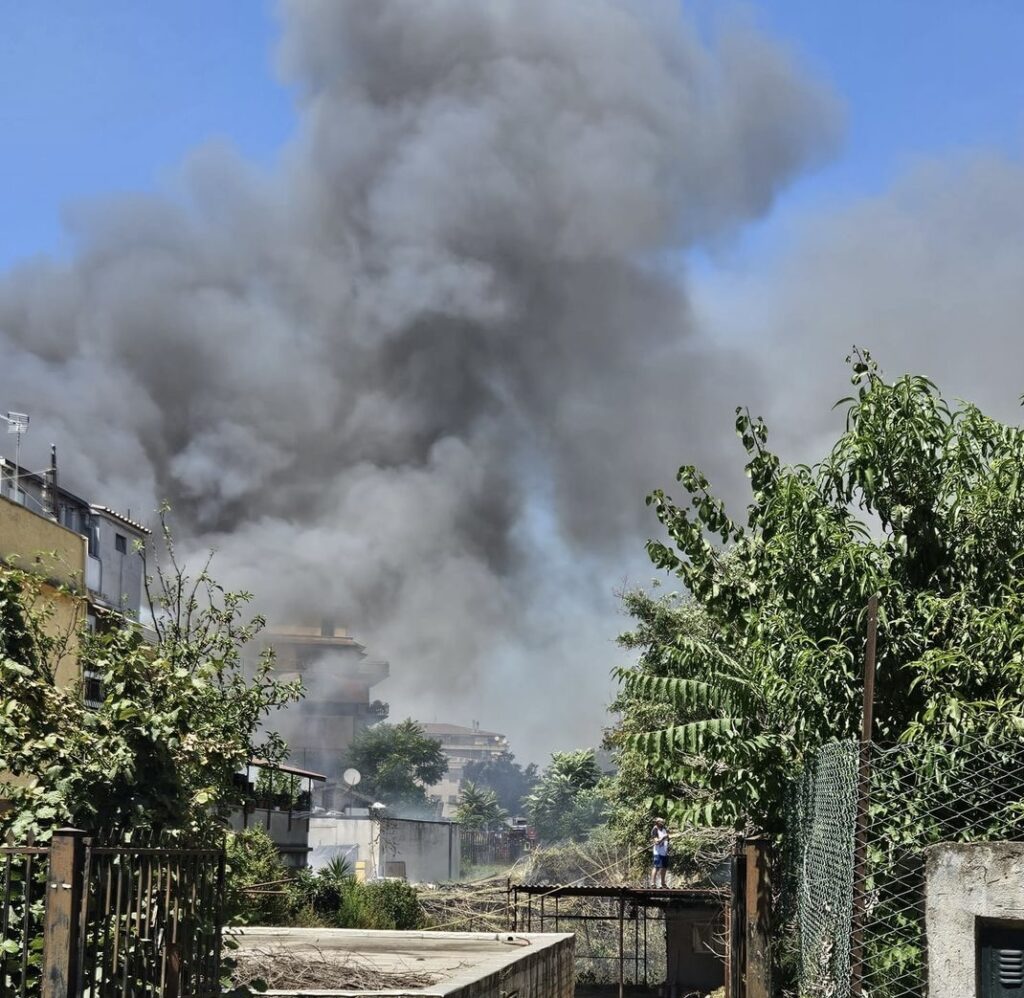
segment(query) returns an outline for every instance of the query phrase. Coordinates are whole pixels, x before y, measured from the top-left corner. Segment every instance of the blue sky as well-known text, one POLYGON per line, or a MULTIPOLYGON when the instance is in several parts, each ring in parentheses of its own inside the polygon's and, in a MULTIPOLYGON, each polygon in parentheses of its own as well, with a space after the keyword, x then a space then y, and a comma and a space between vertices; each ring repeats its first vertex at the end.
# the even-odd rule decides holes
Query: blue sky
POLYGON ((155 3, 115 0, 87 4, 66 0, 0 0, 4 25, 0 37, 0 177, 0 268, 29 254, 62 249, 61 210, 76 199, 128 190, 152 190, 196 146, 211 139, 228 138, 250 159, 269 163, 292 130, 294 119, 290 94, 274 78, 273 55, 278 26, 272 5, 264 0, 178 0, 155 3))
POLYGON ((880 194, 918 160, 978 147, 997 148, 1018 156, 1024 134, 1024 76, 1020 56, 1024 42, 1024 4, 1010 0, 855 0, 758 0, 748 6, 755 23, 792 50, 798 62, 832 87, 846 110, 845 137, 837 159, 816 173, 800 179, 782 195, 769 218, 744 233, 734 254, 741 260, 776 250, 790 223, 804 213, 832 208, 859 197, 880 194))
MULTIPOLYGON (((264 0, 178 0, 160 3, 114 0, 89 5, 64 0, 4 1, 4 30, 0 37, 0 177, 0 269, 34 253, 63 251, 62 210, 75 200, 125 190, 149 190, 159 185, 190 150, 207 140, 228 138, 250 159, 269 164, 294 126, 291 97, 274 76, 273 53, 278 27, 272 4, 264 0)), ((790 187, 767 220, 747 230, 725 260, 746 261, 772 251, 797 215, 884 190, 916 158, 970 147, 993 146, 1018 154, 1024 122, 1024 76, 1019 63, 1024 44, 1024 5, 1017 0, 860 0, 841 4, 816 0, 757 0, 745 13, 791 48, 799 60, 831 85, 847 108, 846 142, 834 163, 790 187)), ((709 17, 711 0, 699 0, 698 13, 709 17)))

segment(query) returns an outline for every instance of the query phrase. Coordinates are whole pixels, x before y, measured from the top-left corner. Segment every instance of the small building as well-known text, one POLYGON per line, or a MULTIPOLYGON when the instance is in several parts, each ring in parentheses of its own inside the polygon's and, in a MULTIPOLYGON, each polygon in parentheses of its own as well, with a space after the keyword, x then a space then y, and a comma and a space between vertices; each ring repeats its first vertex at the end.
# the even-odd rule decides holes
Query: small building
POLYGON ((242 831, 255 826, 263 827, 273 842, 284 865, 293 868, 307 867, 310 849, 309 830, 314 784, 325 782, 325 775, 280 763, 276 764, 260 759, 252 759, 243 777, 239 773, 239 779, 244 785, 245 802, 242 807, 233 808, 227 816, 229 826, 235 831, 242 831), (252 780, 254 768, 259 775, 257 779, 252 780))
POLYGON ((327 775, 329 793, 333 784, 337 784, 347 764, 347 750, 357 734, 371 724, 387 717, 387 704, 369 698, 371 689, 389 675, 389 663, 369 658, 364 646, 330 619, 318 625, 273 626, 263 633, 266 643, 274 649, 282 678, 301 678, 307 692, 304 699, 286 708, 281 723, 289 745, 289 758, 294 764, 327 775))
POLYGON ((441 800, 443 817, 452 817, 457 806, 460 783, 464 777, 465 766, 469 763, 496 760, 509 751, 509 744, 505 735, 491 731, 481 730, 478 722, 474 721, 471 727, 442 723, 423 723, 422 727, 426 736, 440 741, 443 752, 448 762, 448 771, 440 782, 429 788, 429 792, 441 800))
POLYGON ((663 888, 635 887, 619 884, 509 884, 509 907, 512 931, 574 930, 580 933, 580 944, 576 952, 577 968, 593 982, 593 994, 624 994, 626 988, 638 989, 641 994, 657 993, 669 998, 708 994, 723 986, 727 995, 734 993, 730 968, 733 929, 732 898, 729 888, 663 888))
POLYGON ((401 878, 411 883, 433 883, 458 880, 461 872, 461 841, 459 824, 446 820, 385 817, 387 811, 379 806, 337 816, 315 815, 310 819, 309 836, 310 849, 309 862, 313 869, 323 868, 336 858, 342 858, 362 877, 370 880, 389 877, 401 878))

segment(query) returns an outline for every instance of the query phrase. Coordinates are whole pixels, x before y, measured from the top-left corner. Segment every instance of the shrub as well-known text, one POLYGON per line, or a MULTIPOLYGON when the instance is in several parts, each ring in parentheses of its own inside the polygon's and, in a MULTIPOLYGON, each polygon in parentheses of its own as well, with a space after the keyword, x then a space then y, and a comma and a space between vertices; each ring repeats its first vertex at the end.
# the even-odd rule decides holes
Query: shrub
POLYGON ((229 834, 226 846, 228 871, 226 881, 225 904, 228 919, 232 924, 253 925, 287 925, 293 903, 283 884, 274 881, 283 881, 289 875, 282 863, 273 841, 262 826, 254 826, 243 831, 229 834), (256 885, 268 885, 260 890, 274 893, 246 891, 256 885))
POLYGON ((367 928, 408 930, 418 928, 421 922, 421 911, 416 890, 404 881, 392 880, 381 880, 362 885, 362 893, 366 916, 368 921, 367 928))
POLYGON ((339 857, 317 872, 307 869, 298 871, 291 887, 293 914, 292 924, 307 926, 328 926, 342 928, 372 928, 376 926, 367 908, 363 885, 357 882, 347 862, 339 857))
POLYGON ((350 878, 344 885, 340 893, 339 902, 335 915, 334 925, 343 928, 373 928, 367 909, 364 885, 357 882, 354 878, 350 878))

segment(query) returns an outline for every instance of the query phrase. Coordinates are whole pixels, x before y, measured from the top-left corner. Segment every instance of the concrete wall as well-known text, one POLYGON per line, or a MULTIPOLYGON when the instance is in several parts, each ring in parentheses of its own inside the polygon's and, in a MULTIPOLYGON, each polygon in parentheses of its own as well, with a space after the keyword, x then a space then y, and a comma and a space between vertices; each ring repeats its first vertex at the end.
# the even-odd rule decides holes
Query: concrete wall
POLYGON ((339 992, 307 991, 273 991, 272 995, 383 994, 437 998, 573 998, 575 986, 574 935, 565 933, 525 934, 428 931, 399 931, 248 927, 227 930, 240 947, 234 953, 244 961, 246 951, 272 952, 280 949, 299 959, 305 954, 317 959, 355 960, 365 969, 377 969, 382 979, 389 973, 406 971, 413 968, 435 980, 422 988, 404 988, 398 991, 370 989, 339 992))
POLYGON ((134 541, 143 537, 137 532, 102 513, 92 513, 96 530, 96 544, 95 555, 100 565, 100 577, 97 592, 104 601, 134 617, 138 616, 141 600, 143 577, 143 565, 141 557, 133 548, 134 541), (125 552, 117 551, 117 535, 125 538, 125 552))
POLYGON ((986 844, 942 844, 928 848, 926 866, 926 924, 929 967, 928 992, 930 998, 974 998, 977 994, 977 928, 979 919, 1024 920, 1024 843, 990 843, 986 844))
POLYGON ((460 825, 450 822, 399 819, 383 821, 382 826, 382 869, 386 874, 389 861, 405 862, 405 877, 411 883, 437 882, 459 879, 461 870, 460 825))
POLYGON ((550 943, 540 936, 532 936, 530 947, 524 947, 523 955, 513 964, 479 979, 465 982, 453 981, 451 986, 442 992, 445 998, 555 998, 573 998, 575 991, 575 937, 571 935, 552 936, 550 943))
POLYGON ((460 877, 460 830, 458 825, 448 822, 407 819, 388 819, 377 821, 368 817, 312 817, 309 830, 310 864, 315 870, 325 865, 336 856, 343 856, 353 865, 357 862, 365 862, 367 878, 373 879, 388 875, 389 864, 405 863, 405 879, 412 883, 423 883, 456 880, 460 877))
POLYGON ((358 861, 365 864, 368 878, 377 876, 377 865, 379 861, 379 852, 374 848, 376 843, 376 826, 367 818, 339 818, 311 817, 309 823, 309 864, 316 871, 329 864, 336 857, 344 858, 353 869, 358 861))

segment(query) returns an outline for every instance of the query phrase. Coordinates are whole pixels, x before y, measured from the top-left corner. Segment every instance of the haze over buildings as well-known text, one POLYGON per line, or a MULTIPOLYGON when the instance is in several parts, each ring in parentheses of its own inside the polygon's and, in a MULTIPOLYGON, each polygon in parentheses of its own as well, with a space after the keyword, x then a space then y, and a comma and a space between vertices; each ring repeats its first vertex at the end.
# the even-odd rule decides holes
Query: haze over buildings
MULTIPOLYGON (((72 213, 74 249, 65 260, 30 259, 0 278, 3 406, 28 411, 47 436, 28 435, 25 460, 38 469, 56 439, 69 485, 140 513, 170 498, 183 542, 197 553, 216 546, 215 574, 255 592, 276 625, 329 617, 350 628, 393 672, 372 694, 391 703, 393 716, 488 717, 526 761, 597 739, 617 653, 616 587, 650 578, 641 545, 655 529, 642 500, 684 461, 700 464, 734 496, 742 496, 731 410, 743 401, 769 416, 789 455, 808 458, 845 383, 841 359, 854 339, 876 350, 886 367, 949 376, 950 388, 1010 408, 1018 395, 1024 172, 1015 158, 994 151, 913 166, 907 181, 866 201, 803 215, 783 254, 748 271, 727 258, 730 240, 767 215, 790 184, 839 153, 844 115, 839 96, 785 44, 742 17, 700 30, 673 0, 298 1, 281 5, 280 73, 296 95, 297 131, 275 165, 254 165, 221 141, 197 149, 156 195, 111 196, 72 213)), ((332 703, 330 681, 312 684, 311 700, 332 703)))

